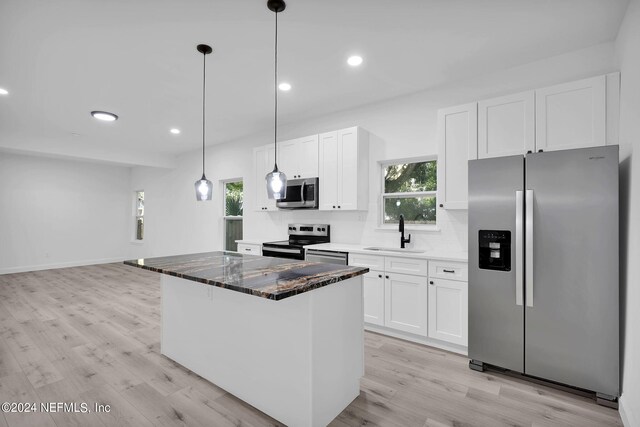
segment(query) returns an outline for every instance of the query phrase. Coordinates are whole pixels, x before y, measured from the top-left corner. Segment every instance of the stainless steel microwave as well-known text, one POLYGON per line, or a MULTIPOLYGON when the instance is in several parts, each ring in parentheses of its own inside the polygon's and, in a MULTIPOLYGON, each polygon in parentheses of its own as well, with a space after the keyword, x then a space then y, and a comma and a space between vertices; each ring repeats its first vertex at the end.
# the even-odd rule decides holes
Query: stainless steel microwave
POLYGON ((315 178, 295 179, 287 180, 287 184, 286 197, 276 201, 276 207, 283 209, 318 209, 318 197, 319 193, 318 188, 319 184, 319 180, 316 176, 315 178))

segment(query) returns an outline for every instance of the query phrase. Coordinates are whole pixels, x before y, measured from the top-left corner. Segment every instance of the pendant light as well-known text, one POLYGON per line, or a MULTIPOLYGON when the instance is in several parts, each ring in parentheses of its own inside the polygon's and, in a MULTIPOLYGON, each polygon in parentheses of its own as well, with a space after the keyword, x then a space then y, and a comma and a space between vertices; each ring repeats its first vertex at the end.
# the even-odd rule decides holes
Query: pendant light
POLYGON ((212 182, 207 179, 205 175, 205 99, 206 77, 206 55, 212 53, 212 49, 209 45, 202 44, 197 45, 197 51, 203 54, 203 82, 202 105, 202 168, 203 170, 201 179, 195 182, 196 198, 199 201, 208 201, 212 200, 212 182))
POLYGON ((274 170, 266 175, 267 194, 269 199, 282 199, 286 197, 286 188, 287 179, 285 174, 278 170, 277 161, 277 111, 278 89, 278 71, 277 58, 278 26, 277 28, 278 13, 285 10, 287 4, 282 0, 267 0, 267 7, 275 13, 275 58, 274 62, 275 66, 274 81, 275 98, 274 119, 274 170))

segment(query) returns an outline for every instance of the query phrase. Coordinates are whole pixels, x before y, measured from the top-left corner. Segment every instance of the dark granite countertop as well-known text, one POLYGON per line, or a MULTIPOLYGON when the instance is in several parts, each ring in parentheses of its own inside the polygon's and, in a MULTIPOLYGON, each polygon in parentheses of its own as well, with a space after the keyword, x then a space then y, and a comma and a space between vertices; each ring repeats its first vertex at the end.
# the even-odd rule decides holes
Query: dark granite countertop
POLYGON ((273 300, 279 300, 316 289, 339 281, 365 274, 369 269, 365 268, 250 255, 225 251, 141 259, 124 261, 125 264, 202 283, 224 288, 273 300))

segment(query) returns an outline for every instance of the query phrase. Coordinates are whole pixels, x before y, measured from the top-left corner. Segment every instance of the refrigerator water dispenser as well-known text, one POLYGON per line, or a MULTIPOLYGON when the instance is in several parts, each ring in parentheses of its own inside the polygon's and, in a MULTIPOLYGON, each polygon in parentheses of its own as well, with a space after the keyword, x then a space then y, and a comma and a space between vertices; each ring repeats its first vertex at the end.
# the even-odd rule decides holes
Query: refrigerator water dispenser
POLYGON ((479 268, 500 271, 511 271, 511 232, 502 230, 479 230, 479 268))

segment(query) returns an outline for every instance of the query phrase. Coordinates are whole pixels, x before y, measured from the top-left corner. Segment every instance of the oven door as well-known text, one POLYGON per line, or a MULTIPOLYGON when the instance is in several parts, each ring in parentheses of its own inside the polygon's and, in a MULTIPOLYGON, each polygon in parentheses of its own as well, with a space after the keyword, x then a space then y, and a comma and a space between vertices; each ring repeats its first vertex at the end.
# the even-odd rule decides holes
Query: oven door
POLYGON ((267 244, 263 244, 262 252, 262 256, 282 258, 301 260, 304 260, 304 254, 302 248, 287 247, 277 246, 270 246, 267 244))
POLYGON ((306 179, 295 179, 287 181, 287 186, 286 197, 283 199, 277 200, 276 205, 278 208, 285 209, 318 209, 318 178, 308 178, 306 179))

